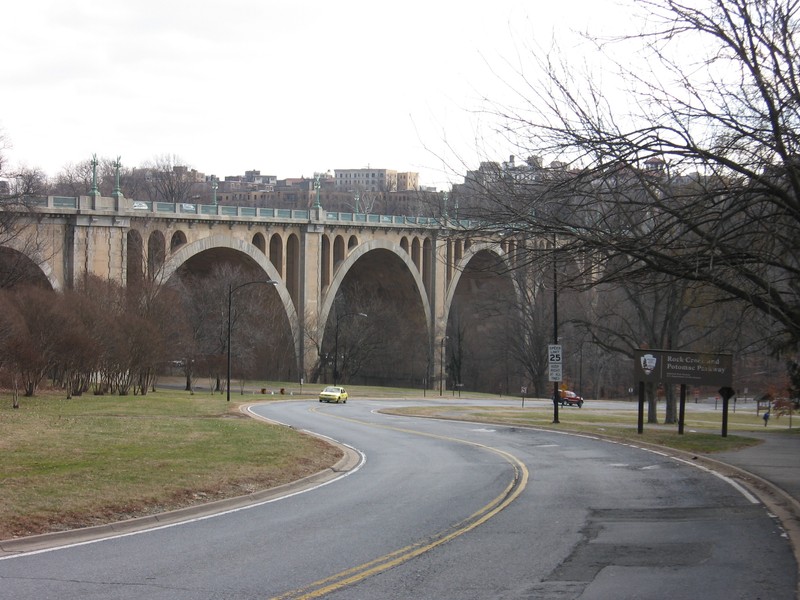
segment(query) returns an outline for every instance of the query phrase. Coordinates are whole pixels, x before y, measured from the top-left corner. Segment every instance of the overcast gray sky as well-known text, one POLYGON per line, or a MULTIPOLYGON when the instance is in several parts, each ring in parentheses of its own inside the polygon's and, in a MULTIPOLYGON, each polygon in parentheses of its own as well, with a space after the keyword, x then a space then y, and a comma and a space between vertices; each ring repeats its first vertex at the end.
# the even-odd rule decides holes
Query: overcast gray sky
MULTIPOLYGON (((545 47, 553 36, 565 41, 568 31, 620 20, 613 0, 567 0, 546 3, 535 0, 408 0, 401 3, 352 0, 27 0, 7 3, 2 9, 0 131, 11 148, 5 152, 11 163, 43 168, 52 177, 65 165, 98 156, 112 158, 120 155, 125 166, 136 166, 157 156, 174 155, 198 171, 223 177, 254 169, 283 178, 342 168, 376 167, 420 172, 422 184, 444 186, 460 162, 470 163, 482 156, 491 128, 477 112, 483 96, 503 96, 496 74, 506 61, 516 62, 530 40, 545 47)), ((488 142, 499 160, 506 158, 502 143, 488 142)))

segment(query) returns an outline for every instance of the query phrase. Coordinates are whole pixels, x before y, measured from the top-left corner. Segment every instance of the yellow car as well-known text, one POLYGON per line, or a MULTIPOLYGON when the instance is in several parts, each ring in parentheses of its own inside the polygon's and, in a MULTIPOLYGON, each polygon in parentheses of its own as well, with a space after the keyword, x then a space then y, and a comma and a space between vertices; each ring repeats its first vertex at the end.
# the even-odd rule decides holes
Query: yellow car
POLYGON ((319 402, 333 402, 331 401, 346 403, 348 396, 348 394, 344 388, 339 386, 328 386, 320 392, 319 398, 319 402))

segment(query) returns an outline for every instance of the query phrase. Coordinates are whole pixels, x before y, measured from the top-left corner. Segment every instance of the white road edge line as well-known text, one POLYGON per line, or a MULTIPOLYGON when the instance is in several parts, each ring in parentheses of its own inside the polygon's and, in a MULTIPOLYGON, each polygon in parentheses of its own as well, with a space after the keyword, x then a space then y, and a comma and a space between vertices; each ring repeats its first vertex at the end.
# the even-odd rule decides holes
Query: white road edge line
POLYGON ((747 500, 753 504, 760 504, 762 503, 745 488, 733 479, 697 463, 676 457, 671 457, 675 460, 690 465, 707 472, 721 479, 733 487, 743 495, 747 500))
MULTIPOLYGON (((308 430, 299 430, 309 434, 333 441, 349 448, 358 453, 360 457, 359 464, 349 471, 340 473, 337 477, 313 486, 277 497, 247 505, 210 514, 130 532, 110 535, 105 537, 48 548, 4 556, 0 556, 1 561, 47 553, 111 540, 124 538, 199 522, 259 507, 316 490, 340 480, 360 470, 367 461, 366 455, 360 450, 348 444, 343 443, 330 437, 308 430)), ((281 425, 289 426, 285 424, 272 421, 281 425)))

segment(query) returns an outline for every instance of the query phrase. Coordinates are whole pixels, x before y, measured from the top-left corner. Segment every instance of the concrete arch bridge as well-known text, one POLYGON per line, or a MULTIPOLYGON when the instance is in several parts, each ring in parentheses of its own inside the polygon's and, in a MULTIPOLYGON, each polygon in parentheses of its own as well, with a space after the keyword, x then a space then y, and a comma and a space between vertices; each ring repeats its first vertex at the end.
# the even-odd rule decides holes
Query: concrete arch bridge
MULTIPOLYGON (((216 264, 225 263, 245 267, 254 280, 277 280, 273 294, 288 335, 288 346, 274 350, 283 354, 289 367, 282 377, 308 381, 330 377, 331 353, 338 363, 340 338, 345 331, 370 323, 367 361, 352 378, 359 383, 452 388, 454 378, 469 389, 488 388, 499 377, 497 359, 483 334, 487 317, 480 307, 489 302, 505 302, 515 294, 512 280, 491 265, 507 265, 513 254, 508 244, 471 243, 455 224, 426 218, 326 212, 321 206, 307 211, 228 206, 140 202, 119 197, 84 196, 39 198, 32 213, 19 216, 18 232, 2 252, 26 256, 38 276, 56 290, 70 289, 87 273, 128 285, 145 277, 165 283, 188 274, 205 274, 216 264), (453 360, 458 355, 460 373, 470 373, 471 380, 458 375, 453 360), (471 336, 470 353, 465 365, 464 342, 471 336)), ((339 374, 346 376, 346 365, 336 365, 339 374)))

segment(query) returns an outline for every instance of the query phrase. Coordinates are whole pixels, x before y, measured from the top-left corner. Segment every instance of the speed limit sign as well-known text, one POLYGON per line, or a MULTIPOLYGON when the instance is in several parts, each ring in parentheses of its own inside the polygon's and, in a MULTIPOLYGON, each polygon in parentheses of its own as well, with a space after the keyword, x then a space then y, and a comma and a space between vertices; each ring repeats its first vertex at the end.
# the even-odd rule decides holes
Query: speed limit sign
POLYGON ((562 363, 562 346, 559 344, 549 344, 548 347, 548 363, 562 363))

